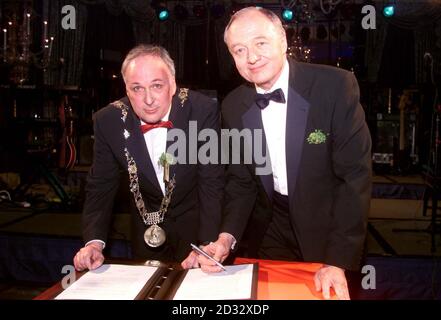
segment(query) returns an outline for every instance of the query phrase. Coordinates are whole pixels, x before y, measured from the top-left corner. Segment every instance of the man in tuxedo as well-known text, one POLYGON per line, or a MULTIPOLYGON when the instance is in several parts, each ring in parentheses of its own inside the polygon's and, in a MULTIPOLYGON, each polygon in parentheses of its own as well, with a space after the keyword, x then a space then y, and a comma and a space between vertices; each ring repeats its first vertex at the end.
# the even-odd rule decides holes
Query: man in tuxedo
MULTIPOLYGON (((219 234, 224 183, 224 172, 222 166, 217 164, 189 164, 190 151, 188 146, 197 142, 185 140, 184 161, 169 165, 169 182, 174 177, 175 187, 171 194, 171 200, 163 217, 152 214, 161 208, 169 185, 164 180, 164 169, 158 162, 167 148, 177 141, 173 130, 179 129, 190 138, 189 129, 191 125, 197 125, 197 133, 205 128, 214 129, 218 134, 220 128, 219 111, 216 102, 206 96, 190 90, 176 87, 174 63, 165 49, 159 46, 139 45, 130 51, 123 62, 121 72, 125 83, 127 96, 98 111, 94 116, 94 160, 88 176, 83 214, 83 237, 86 244, 74 257, 74 263, 77 270, 94 269, 100 266, 104 260, 103 252, 111 222, 113 201, 119 185, 121 170, 128 173, 129 179, 126 183, 130 189, 131 241, 134 257, 166 261, 183 261, 191 251, 190 243, 203 243, 216 239, 219 234), (144 234, 151 225, 156 225, 156 232, 144 234), (165 237, 165 243, 160 243, 165 237)), ((182 159, 182 155, 175 155, 175 160, 182 159)))
MULTIPOLYGON (((263 130, 262 150, 266 150, 271 164, 272 174, 261 175, 256 174, 258 167, 255 160, 252 164, 230 164, 227 169, 225 215, 221 231, 231 234, 239 242, 248 224, 245 236, 249 255, 265 259, 319 262, 324 264, 314 276, 317 291, 322 291, 325 298, 329 298, 331 286, 339 299, 349 299, 345 270, 357 270, 360 265, 365 239, 371 187, 371 140, 359 98, 358 84, 352 73, 337 68, 297 62, 287 57, 287 39, 280 19, 272 12, 263 8, 247 7, 234 14, 225 30, 224 39, 240 74, 248 83, 237 88, 226 97, 222 105, 222 117, 225 128, 263 130)), ((203 249, 221 262, 229 255, 233 240, 219 239, 203 249)), ((198 257, 203 269, 209 272, 216 272, 221 270, 205 257, 198 257)), ((251 148, 250 143, 244 148, 251 148)))

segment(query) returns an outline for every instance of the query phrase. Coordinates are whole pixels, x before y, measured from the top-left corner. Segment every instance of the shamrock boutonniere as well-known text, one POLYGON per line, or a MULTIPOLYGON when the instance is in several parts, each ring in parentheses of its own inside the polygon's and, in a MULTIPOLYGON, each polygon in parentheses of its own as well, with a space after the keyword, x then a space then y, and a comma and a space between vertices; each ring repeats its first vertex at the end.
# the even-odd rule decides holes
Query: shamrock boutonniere
POLYGON ((166 153, 162 153, 158 161, 158 164, 162 166, 164 169, 164 175, 163 179, 166 183, 167 182, 170 180, 170 176, 169 171, 170 165, 172 165, 176 164, 176 161, 172 154, 166 153))
POLYGON ((329 134, 330 133, 325 133, 321 130, 319 129, 315 129, 314 131, 310 133, 307 139, 307 142, 310 144, 321 144, 326 142, 327 137, 329 134))

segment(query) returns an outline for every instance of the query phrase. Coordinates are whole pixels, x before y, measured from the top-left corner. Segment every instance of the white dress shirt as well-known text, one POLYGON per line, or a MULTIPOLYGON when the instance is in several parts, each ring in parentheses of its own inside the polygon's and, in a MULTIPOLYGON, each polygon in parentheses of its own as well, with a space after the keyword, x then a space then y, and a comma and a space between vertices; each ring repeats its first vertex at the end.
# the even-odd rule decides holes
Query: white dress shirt
MULTIPOLYGON (((164 168, 159 163, 159 159, 164 152, 166 152, 167 132, 167 128, 161 128, 150 129, 148 132, 144 134, 144 137, 146 144, 155 173, 162 191, 165 196, 165 184, 163 178, 164 168)), ((168 121, 169 116, 171 108, 169 107, 167 114, 160 121, 168 121)), ((141 125, 146 123, 141 120, 141 125)))
POLYGON ((274 185, 274 190, 283 195, 288 195, 286 156, 286 145, 285 141, 286 133, 286 119, 288 94, 289 72, 289 65, 287 61, 285 61, 281 75, 270 90, 266 91, 256 86, 257 93, 266 93, 271 92, 279 88, 283 91, 286 103, 279 103, 271 100, 266 108, 261 110, 262 120, 271 161, 274 185))

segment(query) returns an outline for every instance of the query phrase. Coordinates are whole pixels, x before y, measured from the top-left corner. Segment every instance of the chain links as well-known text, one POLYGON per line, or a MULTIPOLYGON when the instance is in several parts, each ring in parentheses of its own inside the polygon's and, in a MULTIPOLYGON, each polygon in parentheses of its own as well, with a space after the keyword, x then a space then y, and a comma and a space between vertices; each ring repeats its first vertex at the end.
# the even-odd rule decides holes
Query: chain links
MULTIPOLYGON (((124 151, 128 165, 129 181, 129 188, 134 197, 135 204, 145 225, 155 225, 163 222, 165 214, 171 201, 171 197, 176 185, 175 176, 173 176, 171 180, 166 182, 166 186, 165 195, 161 201, 160 210, 153 212, 148 212, 141 194, 139 186, 139 181, 137 173, 137 166, 135 161, 128 150, 125 146, 124 151)), ((129 107, 121 101, 119 100, 112 103, 115 107, 120 109, 122 113, 121 120, 125 123, 129 107)), ((123 134, 126 141, 130 136, 125 128, 123 134)))

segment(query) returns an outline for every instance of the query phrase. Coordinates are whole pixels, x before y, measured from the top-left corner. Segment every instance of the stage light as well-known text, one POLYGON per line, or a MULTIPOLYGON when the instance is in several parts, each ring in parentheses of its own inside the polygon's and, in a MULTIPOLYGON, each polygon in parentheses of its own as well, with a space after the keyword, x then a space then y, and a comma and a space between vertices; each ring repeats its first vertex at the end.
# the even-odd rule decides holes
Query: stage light
POLYGON ((156 9, 157 18, 161 21, 164 21, 168 19, 170 15, 169 11, 166 7, 162 6, 158 6, 156 9))
POLYGON ((392 17, 395 13, 395 1, 387 1, 383 6, 383 15, 386 17, 392 17))
POLYGON ((394 15, 395 11, 395 9, 393 5, 388 5, 383 8, 383 15, 386 17, 392 17, 394 15))
POLYGON ((282 19, 286 22, 290 22, 292 21, 294 17, 294 13, 292 9, 286 8, 282 10, 282 19))

